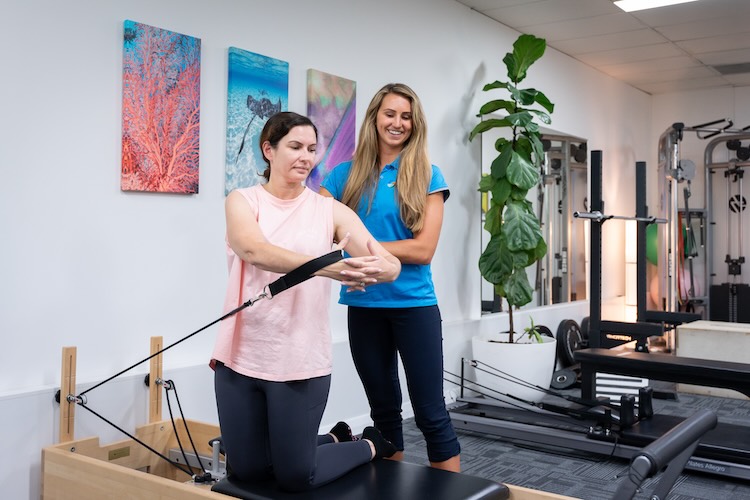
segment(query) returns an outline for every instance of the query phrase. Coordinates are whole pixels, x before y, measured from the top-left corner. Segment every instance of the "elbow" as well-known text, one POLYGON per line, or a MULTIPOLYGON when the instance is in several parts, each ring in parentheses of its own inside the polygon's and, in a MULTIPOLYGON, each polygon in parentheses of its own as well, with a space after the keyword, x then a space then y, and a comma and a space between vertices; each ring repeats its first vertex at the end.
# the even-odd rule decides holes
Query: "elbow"
POLYGON ((244 261, 253 266, 258 266, 259 262, 257 257, 258 257, 256 253, 249 250, 245 250, 243 251, 235 251, 236 254, 244 261))
POLYGON ((237 242, 230 241, 230 247, 235 254, 241 259, 246 262, 254 266, 258 266, 260 262, 260 258, 262 253, 258 251, 257 247, 253 246, 243 245, 237 242))
POLYGON ((434 254, 434 249, 423 249, 415 253, 410 260, 410 263, 420 265, 427 265, 431 264, 434 254))
POLYGON ((429 256, 423 256, 419 257, 415 260, 414 264, 421 265, 427 265, 431 264, 432 259, 432 255, 427 255, 429 256))

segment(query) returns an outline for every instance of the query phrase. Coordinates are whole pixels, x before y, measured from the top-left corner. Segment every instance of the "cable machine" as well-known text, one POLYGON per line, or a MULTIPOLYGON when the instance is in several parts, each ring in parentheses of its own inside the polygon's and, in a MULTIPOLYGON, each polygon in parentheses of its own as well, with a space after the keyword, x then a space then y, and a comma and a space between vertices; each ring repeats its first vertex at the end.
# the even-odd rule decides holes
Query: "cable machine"
POLYGON ((744 260, 742 253, 742 214, 744 210, 742 188, 743 166, 750 165, 750 148, 743 148, 740 141, 750 138, 750 126, 740 129, 734 128, 731 119, 722 119, 693 126, 675 123, 660 136, 658 145, 659 201, 659 215, 670 222, 658 234, 658 286, 661 303, 656 305, 668 312, 702 312, 703 317, 736 322, 737 299, 742 300, 745 292, 738 280, 744 260), (722 171, 727 182, 727 199, 731 198, 729 192, 730 186, 738 186, 739 194, 733 195, 737 203, 737 226, 734 231, 727 229, 728 246, 725 260, 731 278, 720 285, 708 285, 716 275, 712 255, 716 241, 715 234, 716 218, 712 204, 712 174, 722 171), (681 143, 686 132, 694 132, 700 140, 713 139, 706 148, 704 156, 705 175, 706 209, 690 208, 691 182, 696 172, 695 162, 681 158, 681 143), (718 144, 727 144, 727 150, 737 150, 737 159, 719 162, 713 155, 718 144), (721 303, 722 312, 718 316, 710 312, 711 295, 721 303), (696 259, 703 248, 703 271, 699 272, 696 259), (737 235, 737 253, 732 256, 734 242, 732 232, 737 235), (698 239, 694 222, 698 223, 698 239), (683 203, 680 208, 680 193, 683 203))
POLYGON ((535 290, 539 291, 536 304, 540 306, 586 299, 585 241, 584 232, 580 225, 572 223, 571 213, 576 210, 587 210, 587 143, 583 139, 564 135, 544 134, 542 139, 546 149, 542 171, 542 181, 539 185, 538 207, 538 216, 542 224, 548 250, 544 259, 537 262, 536 282, 535 290))
POLYGON ((750 286, 742 277, 742 267, 745 262, 744 249, 745 226, 744 217, 747 207, 747 201, 743 188, 744 171, 750 164, 750 146, 742 146, 742 141, 750 140, 750 132, 732 134, 729 139, 725 136, 717 137, 707 144, 704 155, 706 204, 710 219, 707 230, 707 236, 709 243, 707 253, 707 272, 709 280, 709 320, 750 323, 750 286), (722 253, 716 250, 716 242, 726 241, 726 251, 722 253), (719 185, 722 179, 725 184, 723 199, 719 189, 714 190, 714 182, 719 185), (726 154, 723 147, 717 151, 719 145, 726 145, 726 154))

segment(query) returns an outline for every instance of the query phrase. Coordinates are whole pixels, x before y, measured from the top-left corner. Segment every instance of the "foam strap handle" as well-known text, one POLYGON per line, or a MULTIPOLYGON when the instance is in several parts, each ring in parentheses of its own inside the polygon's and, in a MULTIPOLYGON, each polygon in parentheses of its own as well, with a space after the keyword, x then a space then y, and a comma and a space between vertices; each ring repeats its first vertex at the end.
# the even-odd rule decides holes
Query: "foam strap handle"
POLYGON ((307 262, 271 283, 268 287, 272 297, 285 290, 301 283, 312 277, 314 273, 325 267, 343 259, 343 254, 341 250, 336 250, 307 262))

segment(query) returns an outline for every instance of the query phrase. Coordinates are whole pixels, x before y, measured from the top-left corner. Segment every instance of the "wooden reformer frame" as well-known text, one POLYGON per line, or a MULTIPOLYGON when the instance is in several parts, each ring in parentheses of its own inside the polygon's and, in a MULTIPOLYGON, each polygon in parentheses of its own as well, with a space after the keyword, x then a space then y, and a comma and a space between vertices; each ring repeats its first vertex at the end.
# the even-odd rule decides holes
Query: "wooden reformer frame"
MULTIPOLYGON (((197 484, 185 478, 183 473, 133 439, 125 439, 101 446, 98 436, 79 439, 74 438, 75 408, 75 393, 76 347, 63 347, 60 399, 60 443, 42 449, 42 500, 100 500, 104 499, 159 500, 234 500, 229 496, 211 490, 211 484, 197 484)), ((162 396, 161 378, 162 374, 162 355, 158 354, 150 359, 149 380, 149 423, 136 428, 134 436, 165 456, 179 444, 170 420, 161 420, 162 396)), ((198 453, 203 457, 211 457, 213 452, 208 442, 221 434, 218 426, 190 420, 175 419, 177 434, 182 442, 188 442, 184 423, 188 425, 198 453)), ((509 500, 564 500, 572 498, 551 493, 505 484, 510 491, 509 500)), ((151 337, 151 354, 158 353, 162 348, 162 337, 151 337)), ((197 473, 204 472, 197 469, 190 469, 197 473)))
MULTIPOLYGON (((42 499, 48 500, 155 499, 164 500, 231 499, 232 497, 210 491, 210 484, 200 485, 184 480, 186 475, 134 440, 126 439, 102 446, 98 437, 75 439, 74 430, 76 401, 67 400, 66 395, 75 395, 76 347, 63 347, 60 400, 60 443, 42 449, 42 499)), ((162 376, 162 354, 150 359, 149 380, 149 423, 136 428, 134 436, 167 457, 170 450, 178 446, 171 420, 162 420, 162 387, 158 382, 162 376)), ((209 457, 213 454, 208 441, 220 435, 219 426, 187 420, 198 454, 209 457)), ((183 420, 175 419, 177 431, 182 442, 188 442, 183 420)), ((151 354, 162 350, 162 337, 151 337, 151 354)), ((193 468, 196 473, 204 472, 193 468)))

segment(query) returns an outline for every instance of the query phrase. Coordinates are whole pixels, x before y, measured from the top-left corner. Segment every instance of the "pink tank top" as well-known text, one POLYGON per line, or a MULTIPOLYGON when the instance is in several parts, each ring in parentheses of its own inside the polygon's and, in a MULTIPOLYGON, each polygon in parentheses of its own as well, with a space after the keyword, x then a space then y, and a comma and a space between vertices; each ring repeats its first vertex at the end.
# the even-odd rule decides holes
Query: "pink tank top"
MULTIPOLYGON (((330 278, 314 277, 269 299, 263 299, 220 323, 212 360, 220 361, 237 373, 269 381, 284 381, 301 380, 330 374, 332 369, 331 337, 329 328, 330 278)), ((253 211, 266 239, 273 244, 314 258, 331 251, 334 236, 333 213, 333 200, 306 189, 297 198, 290 200, 277 199, 260 185, 238 190, 248 202, 248 210, 253 211)), ((277 279, 280 274, 262 270, 240 259, 227 243, 226 247, 229 271, 229 277, 224 312, 228 312, 261 293, 264 287, 277 279)))

